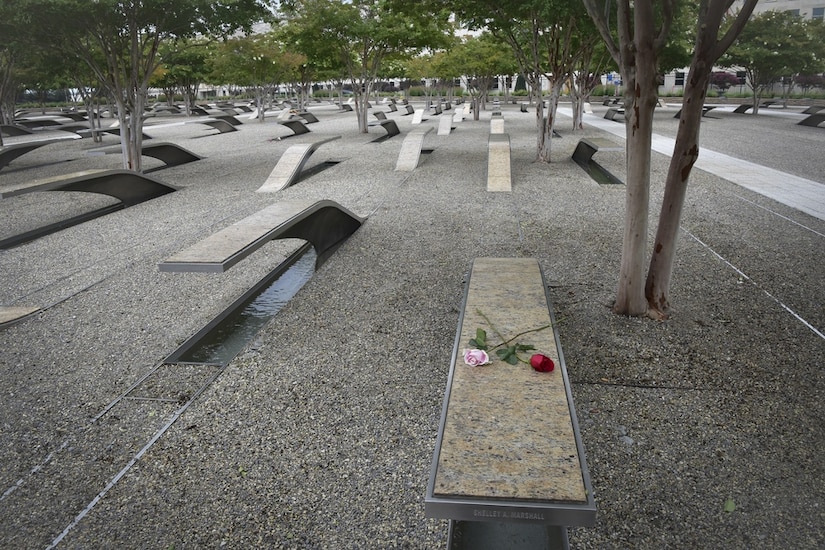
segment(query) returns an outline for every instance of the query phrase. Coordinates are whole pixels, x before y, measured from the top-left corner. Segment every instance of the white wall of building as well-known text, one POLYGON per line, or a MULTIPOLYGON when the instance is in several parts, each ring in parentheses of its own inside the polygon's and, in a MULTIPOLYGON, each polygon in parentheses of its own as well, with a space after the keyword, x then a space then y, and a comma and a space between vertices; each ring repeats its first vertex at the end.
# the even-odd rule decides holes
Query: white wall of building
MULTIPOLYGON (((760 0, 754 10, 754 13, 759 13, 770 10, 779 11, 793 11, 802 17, 821 19, 825 18, 825 0, 760 0)), ((733 7, 734 10, 741 8, 744 0, 735 0, 733 7)))

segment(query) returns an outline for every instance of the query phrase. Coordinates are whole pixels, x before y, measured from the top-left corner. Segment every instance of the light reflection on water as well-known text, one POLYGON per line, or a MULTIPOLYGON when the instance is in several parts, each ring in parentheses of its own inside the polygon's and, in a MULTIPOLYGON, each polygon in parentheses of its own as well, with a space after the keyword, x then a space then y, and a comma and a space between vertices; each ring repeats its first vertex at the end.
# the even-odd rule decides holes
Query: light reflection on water
POLYGON ((265 325, 300 289, 313 276, 317 254, 312 246, 282 274, 256 296, 252 296, 247 304, 229 316, 205 335, 198 344, 179 357, 177 361, 184 363, 228 364, 256 335, 265 325))

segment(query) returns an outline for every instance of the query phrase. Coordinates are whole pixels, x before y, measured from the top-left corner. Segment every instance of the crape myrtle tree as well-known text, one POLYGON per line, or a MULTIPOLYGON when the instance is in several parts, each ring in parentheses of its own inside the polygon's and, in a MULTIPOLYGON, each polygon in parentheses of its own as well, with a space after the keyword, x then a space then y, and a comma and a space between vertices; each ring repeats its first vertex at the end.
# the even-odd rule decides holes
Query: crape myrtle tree
POLYGON ((734 0, 702 0, 698 3, 694 49, 684 90, 683 103, 675 145, 665 184, 665 191, 652 255, 646 277, 644 267, 647 246, 652 119, 657 100, 659 60, 667 42, 678 0, 627 0, 583 0, 619 68, 626 87, 626 105, 627 181, 625 222, 619 282, 614 312, 621 314, 667 318, 670 308, 669 289, 679 225, 690 173, 699 153, 699 131, 703 105, 713 66, 743 29, 758 0, 746 0, 741 10, 727 24, 726 19, 734 0))
POLYGON ((739 84, 740 80, 736 75, 725 71, 714 71, 710 77, 710 85, 717 89, 718 92, 723 95, 731 87, 739 84))
POLYGON ((108 0, 17 0, 24 5, 27 27, 40 43, 64 50, 65 54, 82 58, 113 96, 120 125, 124 168, 141 172, 142 131, 149 81, 161 62, 158 52, 161 43, 199 36, 226 36, 241 30, 249 30, 252 24, 263 19, 270 12, 267 1, 261 0, 108 0))
POLYGON ((406 61, 405 65, 405 69, 402 76, 417 82, 422 82, 426 100, 425 109, 431 105, 434 96, 438 93, 440 102, 440 89, 438 85, 438 81, 435 77, 435 69, 438 65, 438 60, 443 56, 444 52, 432 52, 416 56, 406 61))
POLYGON ((569 83, 572 102, 573 130, 583 129, 584 104, 589 101, 590 94, 596 86, 601 85, 601 75, 614 67, 614 63, 603 42, 600 38, 596 40, 586 40, 581 42, 579 46, 581 51, 576 64, 570 75, 569 83))
MULTIPOLYGON (((0 4, 0 124, 12 124, 14 120, 15 105, 20 83, 20 71, 18 65, 27 50, 25 39, 24 23, 20 0, 3 0, 0 4)), ((0 146, 4 145, 2 136, 0 132, 0 146)))
POLYGON ((745 71, 748 85, 752 91, 754 107, 751 114, 758 114, 759 105, 765 92, 784 77, 789 92, 796 74, 815 72, 822 67, 822 36, 816 36, 815 32, 822 27, 822 22, 805 20, 788 12, 769 10, 753 16, 738 38, 722 59, 723 63, 730 67, 740 67, 745 71))
MULTIPOLYGON (((443 96, 449 102, 453 101, 456 83, 463 75, 463 68, 455 64, 456 58, 449 54, 451 46, 441 51, 438 51, 429 58, 429 63, 426 69, 428 76, 437 80, 436 86, 439 102, 443 96)), ((456 36, 456 45, 460 39, 456 36)))
POLYGON ((474 120, 480 120, 480 111, 486 108, 486 100, 490 89, 497 76, 501 74, 511 74, 516 71, 517 67, 507 45, 498 40, 491 33, 483 33, 478 36, 467 35, 455 46, 447 51, 444 56, 448 65, 461 68, 468 93, 470 94, 474 120))
POLYGON ((331 80, 341 81, 345 70, 337 51, 332 45, 318 39, 312 20, 294 17, 295 13, 290 9, 281 14, 278 25, 275 31, 287 50, 300 55, 304 60, 299 69, 302 91, 299 108, 303 107, 303 102, 308 99, 309 88, 312 82, 331 80))
MULTIPOLYGON (((70 89, 77 91, 74 100, 78 97, 83 101, 88 118, 88 125, 91 131, 100 128, 100 114, 96 104, 105 98, 105 91, 87 65, 77 57, 66 57, 60 51, 48 48, 44 48, 37 44, 30 44, 18 63, 18 83, 20 89, 35 91, 42 110, 45 110, 45 101, 49 92, 64 88, 68 99, 70 89)), ((92 139, 96 142, 102 142, 101 132, 92 132, 92 139)))
POLYGON ((186 115, 190 115, 195 104, 200 86, 206 79, 209 73, 208 59, 209 55, 209 45, 207 41, 197 40, 166 41, 161 46, 159 52, 161 64, 150 81, 150 86, 161 88, 167 96, 167 101, 170 105, 174 103, 175 95, 179 93, 183 98, 186 115))
POLYGON ((523 74, 527 79, 531 89, 538 94, 536 105, 537 133, 536 160, 540 162, 550 162, 553 130, 555 126, 558 102, 565 84, 577 66, 580 57, 588 51, 587 44, 599 40, 598 35, 580 0, 525 0, 517 2, 502 2, 498 0, 452 0, 448 2, 455 11, 458 19, 472 29, 481 30, 486 29, 509 44, 523 74), (547 113, 540 94, 542 77, 549 82, 547 113))
POLYGON ((347 77, 352 84, 359 132, 368 133, 368 101, 380 71, 382 63, 390 56, 396 54, 410 54, 428 47, 437 47, 445 37, 448 27, 448 12, 443 9, 424 9, 419 5, 399 0, 285 0, 280 4, 283 16, 309 33, 312 40, 317 41, 332 49, 336 57, 345 68, 347 77))
POLYGON ((265 121, 265 111, 273 104, 278 85, 297 79, 299 67, 306 60, 299 54, 284 52, 274 32, 262 34, 233 38, 219 43, 213 52, 211 80, 215 82, 230 82, 244 87, 254 94, 257 110, 257 117, 260 122, 265 121))
POLYGON ((825 89, 825 75, 821 74, 803 74, 796 77, 796 85, 801 89, 804 94, 807 94, 811 91, 817 88, 821 89, 825 89))

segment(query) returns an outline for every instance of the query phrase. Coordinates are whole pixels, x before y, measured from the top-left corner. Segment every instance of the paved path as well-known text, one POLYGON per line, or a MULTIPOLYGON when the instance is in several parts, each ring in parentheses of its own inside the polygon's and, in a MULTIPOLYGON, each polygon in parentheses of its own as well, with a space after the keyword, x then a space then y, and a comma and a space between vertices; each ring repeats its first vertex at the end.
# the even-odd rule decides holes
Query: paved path
MULTIPOLYGON (((696 163, 695 167, 723 178, 729 181, 825 221, 825 185, 820 183, 700 147, 700 157, 696 163)), ((585 114, 583 122, 625 139, 625 125, 608 120, 597 114, 585 114)), ((671 157, 676 139, 654 134, 652 140, 652 150, 671 157)), ((571 108, 559 108, 559 114, 572 117, 571 108)))

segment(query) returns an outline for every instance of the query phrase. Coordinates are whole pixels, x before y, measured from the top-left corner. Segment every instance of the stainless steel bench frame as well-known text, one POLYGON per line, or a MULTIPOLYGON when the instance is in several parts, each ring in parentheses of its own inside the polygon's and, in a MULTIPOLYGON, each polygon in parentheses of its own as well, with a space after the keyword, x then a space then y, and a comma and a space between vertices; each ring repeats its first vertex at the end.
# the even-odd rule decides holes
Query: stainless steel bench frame
POLYGON ((447 415, 456 368, 472 368, 456 364, 463 361, 461 351, 467 344, 461 340, 470 290, 472 275, 472 267, 466 280, 464 294, 452 355, 430 475, 425 497, 425 516, 450 520, 450 544, 456 528, 482 531, 481 538, 490 538, 487 530, 505 528, 518 532, 521 528, 534 531, 538 527, 551 542, 565 549, 567 539, 566 526, 593 526, 596 519, 596 506, 579 430, 576 412, 555 318, 544 274, 539 267, 539 271, 559 360, 558 368, 562 377, 568 405, 583 484, 586 495, 586 502, 578 503, 525 500, 516 501, 491 498, 464 498, 435 495, 435 486, 447 415))

